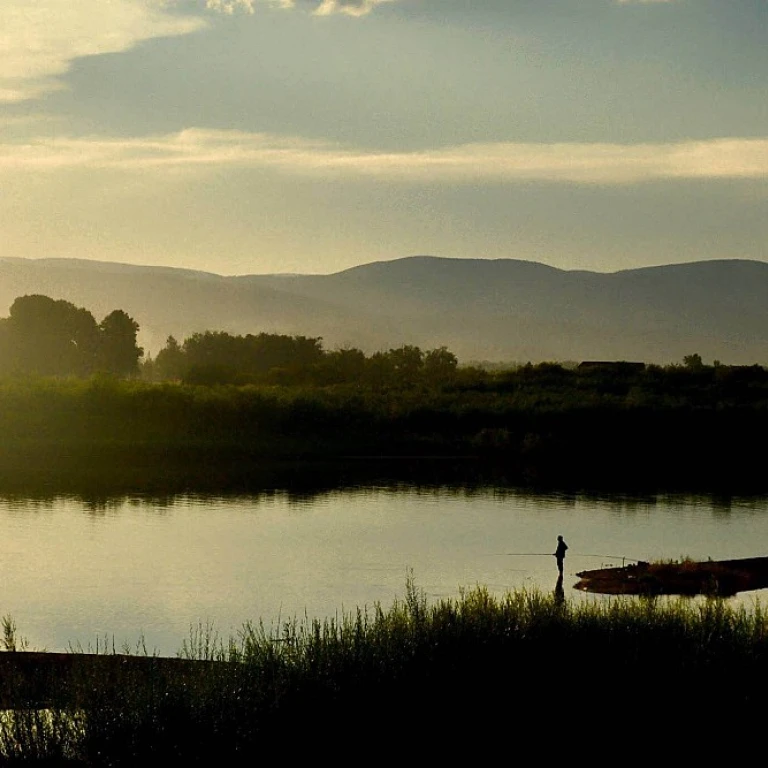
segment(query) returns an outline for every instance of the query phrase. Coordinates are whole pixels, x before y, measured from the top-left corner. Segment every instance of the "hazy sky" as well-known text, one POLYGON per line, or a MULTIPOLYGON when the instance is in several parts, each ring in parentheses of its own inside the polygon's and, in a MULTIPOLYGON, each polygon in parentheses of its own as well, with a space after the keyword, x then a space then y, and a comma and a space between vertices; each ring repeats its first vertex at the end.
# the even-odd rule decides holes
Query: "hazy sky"
POLYGON ((0 4, 0 256, 71 257, 188 267, 226 274, 336 271, 356 264, 411 255, 532 259, 563 268, 605 270, 714 258, 768 259, 768 0, 3 0, 0 4))

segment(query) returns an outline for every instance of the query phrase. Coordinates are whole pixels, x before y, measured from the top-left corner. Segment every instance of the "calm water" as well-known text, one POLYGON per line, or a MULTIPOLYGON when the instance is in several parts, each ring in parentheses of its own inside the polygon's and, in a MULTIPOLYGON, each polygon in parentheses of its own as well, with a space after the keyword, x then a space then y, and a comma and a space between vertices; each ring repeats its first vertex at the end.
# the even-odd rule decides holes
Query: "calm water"
MULTIPOLYGON (((386 607, 403 594, 408 571, 430 598, 457 595, 460 587, 485 584, 496 594, 517 586, 554 590, 557 572, 552 552, 560 532, 571 547, 566 562, 566 594, 574 600, 595 599, 570 589, 577 571, 621 562, 620 558, 732 558, 768 555, 768 499, 743 499, 717 502, 703 497, 594 498, 519 494, 494 490, 468 492, 401 488, 363 488, 333 492, 299 500, 280 494, 215 498, 184 496, 162 501, 134 497, 95 506, 69 497, 44 501, 0 498, 1 551, 0 612, 11 615, 33 647, 65 651, 71 644, 91 649, 104 643, 134 647, 143 635, 149 651, 173 655, 194 625, 212 622, 221 635, 236 634, 243 622, 262 619, 269 628, 295 616, 328 617, 379 601, 386 607)), ((768 598, 768 589, 735 598, 749 604, 768 598)))

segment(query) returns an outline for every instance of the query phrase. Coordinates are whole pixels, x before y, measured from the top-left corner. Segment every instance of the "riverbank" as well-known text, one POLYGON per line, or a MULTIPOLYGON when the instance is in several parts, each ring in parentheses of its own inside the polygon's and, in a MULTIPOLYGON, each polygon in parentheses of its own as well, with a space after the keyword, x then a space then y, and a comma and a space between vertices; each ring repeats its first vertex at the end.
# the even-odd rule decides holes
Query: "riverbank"
POLYGON ((685 393, 654 400, 602 393, 592 388, 539 388, 358 391, 354 388, 210 387, 92 379, 0 382, 0 493, 32 492, 38 487, 55 494, 89 488, 140 493, 221 490, 246 491, 276 482, 292 473, 290 467, 320 465, 336 483, 378 476, 409 483, 421 473, 425 483, 491 484, 576 491, 697 492, 754 495, 768 492, 765 452, 753 436, 768 430, 768 399, 693 398, 685 393))

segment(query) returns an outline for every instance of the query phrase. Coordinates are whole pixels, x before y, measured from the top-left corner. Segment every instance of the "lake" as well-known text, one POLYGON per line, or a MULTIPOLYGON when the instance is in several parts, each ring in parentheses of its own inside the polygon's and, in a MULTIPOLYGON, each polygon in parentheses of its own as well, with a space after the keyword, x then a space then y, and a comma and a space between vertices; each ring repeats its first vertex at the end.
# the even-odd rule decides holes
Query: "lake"
MULTIPOLYGON (((553 591, 558 573, 552 553, 560 533, 570 546, 565 565, 565 594, 573 600, 604 599, 571 590, 577 571, 630 559, 755 557, 768 554, 768 498, 719 499, 686 496, 608 497, 533 493, 496 488, 462 489, 381 486, 353 488, 296 496, 284 492, 228 496, 124 497, 96 503, 73 497, 0 497, 0 523, 2 529, 0 613, 11 616, 32 648, 55 650, 135 647, 143 641, 149 651, 174 656, 194 626, 212 624, 224 638, 236 633, 245 621, 262 622, 269 628, 294 617, 329 618, 379 602, 385 607, 404 596, 408 573, 431 600, 458 595, 460 588, 484 584, 495 594, 521 587, 553 591)), ((732 598, 749 606, 768 597, 762 590, 732 598)))

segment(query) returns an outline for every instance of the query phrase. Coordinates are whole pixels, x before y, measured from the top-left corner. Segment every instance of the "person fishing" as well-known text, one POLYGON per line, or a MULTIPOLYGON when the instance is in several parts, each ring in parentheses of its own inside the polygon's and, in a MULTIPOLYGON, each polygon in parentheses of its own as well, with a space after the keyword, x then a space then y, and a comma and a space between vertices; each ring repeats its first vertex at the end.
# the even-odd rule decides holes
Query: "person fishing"
POLYGON ((558 541, 555 553, 553 553, 556 560, 560 576, 562 577, 563 573, 563 564, 568 546, 565 542, 562 535, 558 535, 557 539, 558 541))

